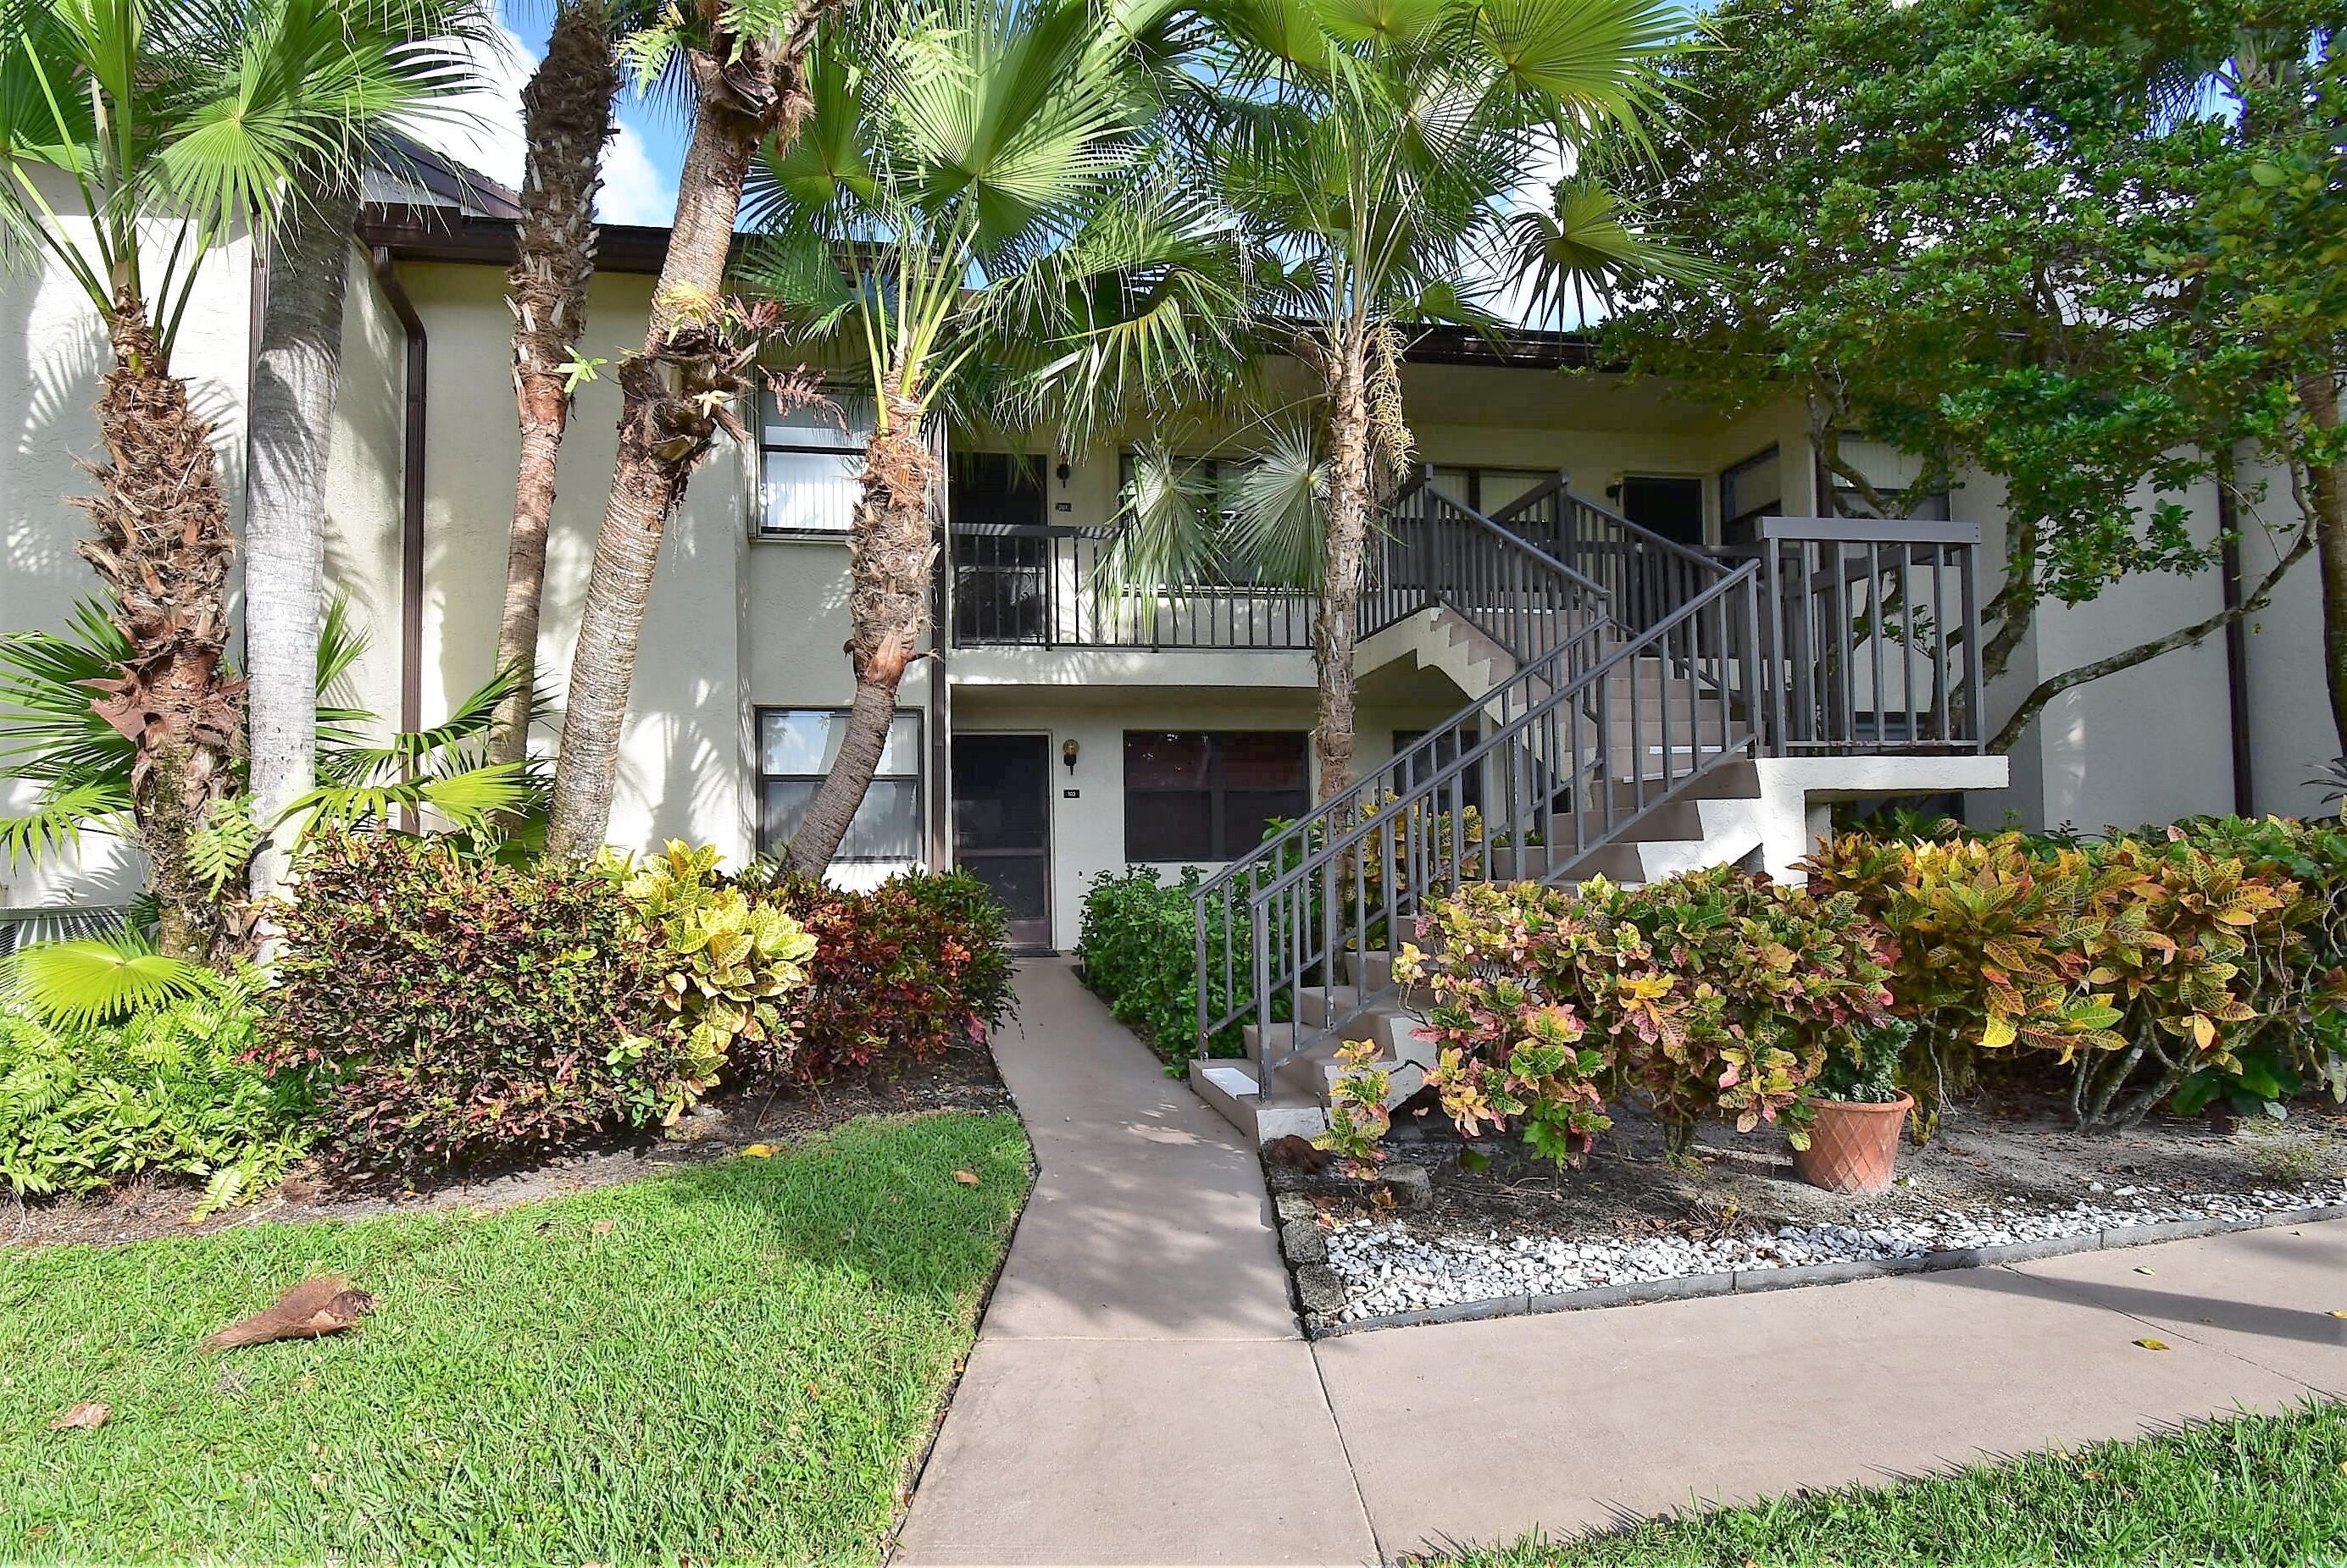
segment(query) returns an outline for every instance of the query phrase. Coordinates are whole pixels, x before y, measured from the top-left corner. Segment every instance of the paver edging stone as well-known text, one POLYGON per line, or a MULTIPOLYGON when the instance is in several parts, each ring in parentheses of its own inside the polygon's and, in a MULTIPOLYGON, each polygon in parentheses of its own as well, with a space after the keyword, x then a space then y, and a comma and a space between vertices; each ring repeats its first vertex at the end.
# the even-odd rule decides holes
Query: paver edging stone
POLYGON ((1599 1309, 1670 1300, 1693 1299, 2029 1261, 2053 1256, 2346 1218, 2347 1205, 2312 1205, 2245 1219, 2210 1217, 2115 1227, 2072 1236, 1941 1251, 1903 1258, 1835 1260, 1820 1264, 1604 1285, 1575 1291, 1533 1296, 1504 1296, 1347 1321, 1315 1312, 1305 1314, 1307 1337, 1317 1339, 1373 1330, 1534 1314, 1599 1309))

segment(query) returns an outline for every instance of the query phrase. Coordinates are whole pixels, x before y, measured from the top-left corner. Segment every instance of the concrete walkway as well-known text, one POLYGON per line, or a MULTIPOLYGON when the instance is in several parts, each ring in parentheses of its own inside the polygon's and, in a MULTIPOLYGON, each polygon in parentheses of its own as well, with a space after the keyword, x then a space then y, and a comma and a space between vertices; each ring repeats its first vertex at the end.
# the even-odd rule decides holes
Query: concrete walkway
POLYGON ((1234 1131, 1158 1065, 1058 961, 1033 961, 1020 972, 1022 1024, 994 1042, 998 1061, 1029 1128, 1041 1172, 953 1406, 917 1489, 897 1560, 907 1564, 1368 1564, 1451 1541, 1499 1541, 1537 1525, 1560 1535, 1688 1503, 1933 1471, 1984 1455, 2128 1434, 2182 1417, 2282 1406, 2310 1391, 2346 1391, 2347 1221, 2039 1261, 1767 1294, 1375 1332, 1309 1344, 1299 1336, 1255 1159, 1234 1131))

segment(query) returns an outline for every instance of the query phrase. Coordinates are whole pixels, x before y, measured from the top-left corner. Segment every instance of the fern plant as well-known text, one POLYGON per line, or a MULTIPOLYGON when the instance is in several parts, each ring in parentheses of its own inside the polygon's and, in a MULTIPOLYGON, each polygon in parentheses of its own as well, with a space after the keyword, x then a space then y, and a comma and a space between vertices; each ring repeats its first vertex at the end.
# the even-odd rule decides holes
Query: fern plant
POLYGON ((169 999, 115 1023, 93 1024, 42 1016, 16 1001, 0 1001, 0 1181, 19 1194, 77 1194, 142 1171, 190 1176, 204 1182, 198 1216, 242 1200, 270 1184, 307 1151, 311 1122, 305 1091, 291 1075, 274 1081, 251 1061, 256 982, 248 971, 227 977, 183 964, 188 979, 169 999))

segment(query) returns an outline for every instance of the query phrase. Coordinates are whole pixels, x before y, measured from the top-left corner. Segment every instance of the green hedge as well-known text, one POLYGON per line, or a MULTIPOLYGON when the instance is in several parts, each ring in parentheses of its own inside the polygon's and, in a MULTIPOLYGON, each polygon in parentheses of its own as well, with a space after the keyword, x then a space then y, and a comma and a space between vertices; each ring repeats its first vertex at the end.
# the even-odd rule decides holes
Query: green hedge
MULTIPOLYGON (((1167 1063, 1169 1073, 1179 1074, 1193 1055, 1197 1020, 1195 928, 1192 894, 1204 874, 1193 866, 1168 884, 1153 867, 1097 874, 1087 888, 1077 952, 1086 984, 1107 1002, 1117 1019, 1133 1027, 1167 1063)), ((1219 917, 1208 920, 1210 1001, 1216 1014, 1230 1010, 1232 989, 1224 984, 1225 933, 1219 917)), ((1249 921, 1239 912, 1229 922, 1231 974, 1240 994, 1249 988, 1249 921)), ((1211 1043, 1213 1056, 1236 1058, 1245 1054, 1241 1026, 1235 1023, 1220 1030, 1211 1043)), ((1290 1013, 1284 994, 1276 1007, 1276 1018, 1285 1021, 1290 1013)))

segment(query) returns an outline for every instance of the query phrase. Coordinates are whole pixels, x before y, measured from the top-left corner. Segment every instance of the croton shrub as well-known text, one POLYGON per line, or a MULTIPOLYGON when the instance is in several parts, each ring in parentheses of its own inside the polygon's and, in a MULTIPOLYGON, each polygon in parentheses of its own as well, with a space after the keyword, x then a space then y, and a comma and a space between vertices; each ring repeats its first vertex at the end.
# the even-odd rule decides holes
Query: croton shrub
MULTIPOLYGON (((1725 866, 1628 889, 1595 878, 1573 891, 1530 885, 1474 884, 1435 904, 1397 960, 1397 978, 1433 989, 1425 1033, 1439 1046, 1430 1080, 1447 1114, 1470 1136, 1487 1123, 1517 1125, 1534 1153, 1561 1162, 1576 1158, 1611 1122, 1605 1107, 1626 1095, 1660 1117, 1674 1152, 1685 1150, 1702 1114, 1732 1115, 1741 1130, 1772 1121, 1801 1139, 1809 1119, 1804 1090, 1823 1065, 1829 1046, 1889 1017, 1891 942, 1849 896, 1820 897, 1725 866)), ((1330 1144, 1360 1158, 1378 1128, 1340 1107, 1330 1144)))
POLYGON ((546 859, 522 867, 466 853, 456 839, 382 833, 327 833, 307 845, 298 866, 300 899, 283 908, 275 985, 255 1029, 254 1057, 274 1073, 297 1076, 316 1098, 320 1156, 343 1171, 408 1175, 499 1153, 545 1151, 589 1131, 671 1121, 716 1078, 737 1038, 769 1046, 787 1030, 780 1004, 805 982, 805 938, 785 912, 760 909, 712 879, 713 857, 676 847, 649 866, 546 859))
POLYGON ((883 1070, 930 1060, 951 1045, 979 1042, 1011 1015, 1015 1005, 1006 917, 989 890, 967 872, 899 875, 866 893, 840 889, 803 875, 772 871, 756 882, 761 900, 789 914, 815 941, 808 985, 791 999, 787 1034, 771 1042, 746 1042, 735 1054, 741 1071, 820 1081, 845 1069, 883 1070))
POLYGON ((2198 821, 2094 840, 2022 834, 1891 840, 1850 834, 1824 844, 1804 865, 1815 886, 1857 897, 1870 917, 1901 937, 1892 985, 1900 1011, 1919 1024, 1916 1064, 1936 1091, 1962 1087, 1983 1060, 2019 1050, 2045 1052, 2071 1069, 2073 1111, 2081 1126, 2104 1132, 2133 1125, 2163 1102, 2188 1114, 2221 1093, 2244 1105, 2274 1106, 2316 1080, 2347 1098, 2347 977, 2340 951, 2347 906, 2347 841, 2334 825, 2229 818, 2198 821))

